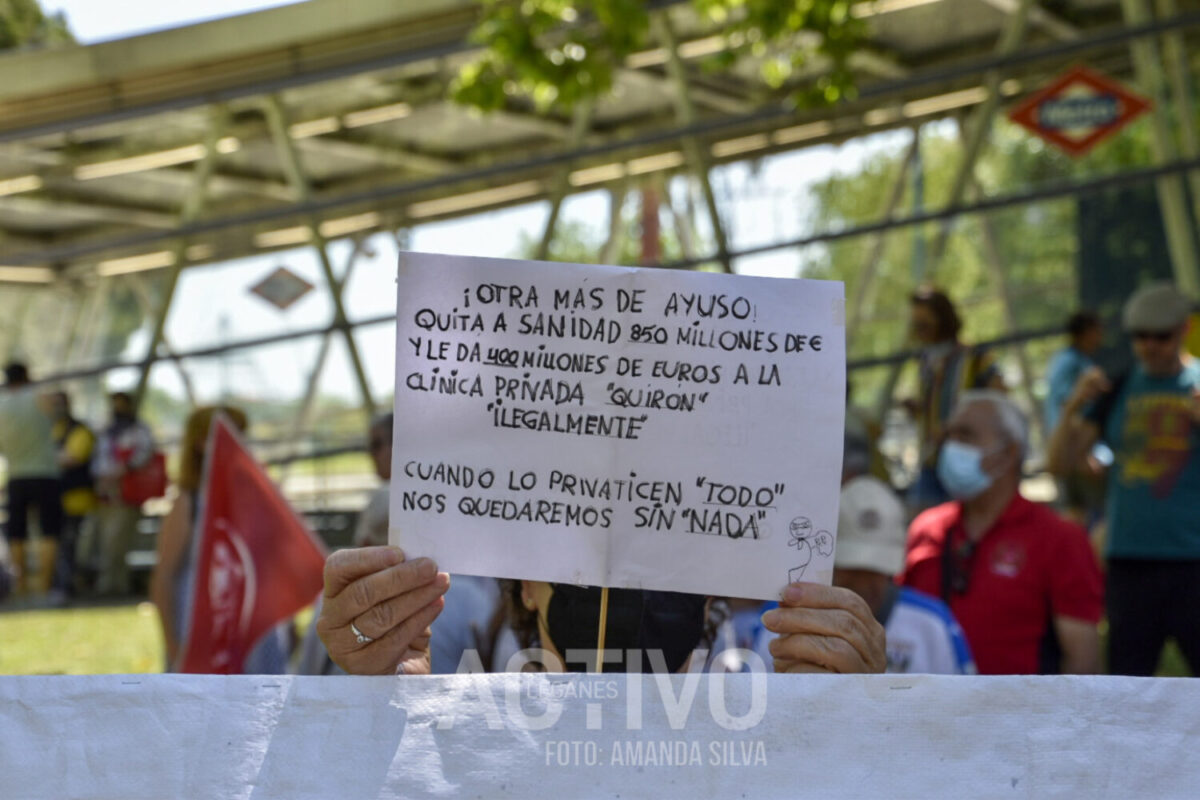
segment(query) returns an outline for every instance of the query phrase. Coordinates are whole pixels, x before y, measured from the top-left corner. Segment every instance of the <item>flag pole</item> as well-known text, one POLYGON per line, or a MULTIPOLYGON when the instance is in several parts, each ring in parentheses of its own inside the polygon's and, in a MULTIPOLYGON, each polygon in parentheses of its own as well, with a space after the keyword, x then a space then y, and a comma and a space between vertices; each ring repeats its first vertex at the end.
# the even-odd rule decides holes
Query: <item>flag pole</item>
POLYGON ((607 618, 608 608, 609 590, 606 585, 601 591, 600 606, 599 627, 596 658, 595 661, 595 672, 599 673, 602 672, 603 656, 605 645, 607 618))

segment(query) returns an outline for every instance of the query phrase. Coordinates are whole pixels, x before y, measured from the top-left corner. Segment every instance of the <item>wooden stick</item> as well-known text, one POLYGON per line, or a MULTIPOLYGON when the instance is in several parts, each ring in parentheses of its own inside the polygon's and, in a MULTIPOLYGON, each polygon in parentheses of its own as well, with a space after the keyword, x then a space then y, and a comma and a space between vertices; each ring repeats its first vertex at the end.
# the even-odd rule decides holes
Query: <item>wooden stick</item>
POLYGON ((600 605, 599 627, 597 649, 595 664, 595 672, 599 673, 602 672, 603 658, 603 653, 605 646, 608 605, 609 591, 608 587, 602 587, 600 605))

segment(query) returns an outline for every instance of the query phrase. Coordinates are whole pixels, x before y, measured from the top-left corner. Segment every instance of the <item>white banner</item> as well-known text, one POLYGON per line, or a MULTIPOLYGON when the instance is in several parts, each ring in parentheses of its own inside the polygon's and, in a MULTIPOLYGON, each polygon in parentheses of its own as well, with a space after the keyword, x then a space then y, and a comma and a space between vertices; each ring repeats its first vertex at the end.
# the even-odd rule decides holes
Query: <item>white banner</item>
POLYGON ((845 398, 843 287, 839 282, 758 278, 690 272, 402 253, 398 283, 395 443, 391 485, 391 540, 415 556, 430 556, 452 573, 772 599, 791 581, 831 581, 845 398))
POLYGON ((474 676, 371 678, 160 676, 19 677, 0 679, 0 797, 10 800, 217 798, 281 799, 471 797, 788 797, 1083 797, 1094 798, 1195 797, 1200 786, 1200 682, 1185 679, 736 675, 669 676, 499 674, 474 676))

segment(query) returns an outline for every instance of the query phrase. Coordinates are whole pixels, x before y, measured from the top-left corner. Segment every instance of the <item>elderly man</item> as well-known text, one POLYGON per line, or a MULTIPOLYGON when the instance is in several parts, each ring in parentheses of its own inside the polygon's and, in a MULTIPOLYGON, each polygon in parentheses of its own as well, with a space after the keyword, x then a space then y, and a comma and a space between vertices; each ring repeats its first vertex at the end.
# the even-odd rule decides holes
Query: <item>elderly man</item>
POLYGON ((1098 622, 1102 613, 1102 580, 1084 530, 1019 495, 1021 468, 1027 447, 1028 427, 1024 416, 1005 394, 994 391, 965 391, 946 427, 946 439, 938 459, 938 475, 953 500, 919 515, 911 525, 903 584, 943 598, 963 628, 981 674, 1094 673, 1099 668, 1098 622))
POLYGON ((908 587, 897 587, 894 578, 904 567, 906 542, 905 511, 891 487, 868 473, 870 462, 870 446, 864 435, 847 427, 844 445, 842 485, 833 580, 834 585, 852 590, 863 598, 886 631, 887 671, 894 673, 974 674, 976 668, 962 630, 945 604, 935 597, 908 587))
POLYGON ((1096 368, 1083 375, 1065 405, 1063 416, 1053 435, 1050 448, 1050 469, 1061 476, 1075 468, 1097 440, 1103 439, 1115 453, 1108 484, 1108 572, 1109 668, 1114 674, 1152 675, 1168 635, 1176 638, 1195 675, 1200 666, 1200 365, 1182 351, 1193 304, 1170 284, 1154 284, 1133 294, 1123 310, 1123 327, 1131 336, 1136 363, 1126 376, 1111 378, 1096 368))

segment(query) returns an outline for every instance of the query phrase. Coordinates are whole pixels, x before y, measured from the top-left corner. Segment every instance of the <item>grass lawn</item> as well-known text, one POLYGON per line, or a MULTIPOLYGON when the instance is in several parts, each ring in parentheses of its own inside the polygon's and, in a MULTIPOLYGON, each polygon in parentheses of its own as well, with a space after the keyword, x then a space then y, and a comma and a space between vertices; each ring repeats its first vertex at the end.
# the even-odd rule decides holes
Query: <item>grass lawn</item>
POLYGON ((161 672, 163 667, 163 646, 156 610, 148 603, 123 606, 7 612, 0 614, 0 674, 81 674, 161 672))
MULTIPOLYGON (((164 652, 157 612, 149 602, 128 605, 69 609, 0 612, 0 675, 25 674, 126 674, 163 672, 164 652)), ((309 607, 296 616, 296 627, 301 632, 306 631, 313 612, 309 607)))
MULTIPOLYGON (((156 610, 149 603, 144 602, 136 605, 54 610, 17 611, 0 613, 0 674, 120 674, 161 672, 163 668, 163 647, 156 610)), ((1157 675, 1164 677, 1188 677, 1189 672, 1180 652, 1172 640, 1165 649, 1157 675)), ((297 631, 305 632, 312 614, 311 608, 303 610, 296 618, 297 631)), ((1102 637, 1107 627, 1101 627, 1102 637)))

